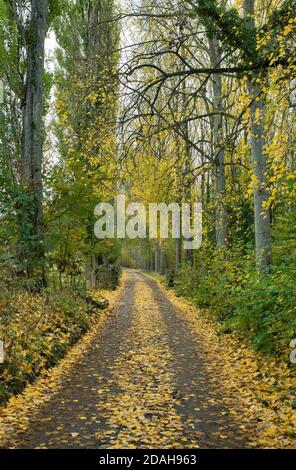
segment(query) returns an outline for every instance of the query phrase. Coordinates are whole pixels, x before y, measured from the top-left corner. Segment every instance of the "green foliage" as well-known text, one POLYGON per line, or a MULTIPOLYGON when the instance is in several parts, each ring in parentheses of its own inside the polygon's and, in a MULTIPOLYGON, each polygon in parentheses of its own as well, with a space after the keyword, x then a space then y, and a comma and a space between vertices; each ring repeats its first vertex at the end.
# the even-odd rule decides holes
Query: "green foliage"
POLYGON ((288 358, 288 353, 287 349, 290 342, 296 335, 296 295, 295 290, 296 272, 292 273, 279 269, 271 276, 250 279, 241 286, 237 287, 234 291, 235 301, 235 305, 234 314, 236 317, 234 322, 239 330, 247 334, 250 338, 255 348, 263 352, 274 352, 284 357, 288 358))
POLYGON ((249 339, 255 349, 263 353, 272 353, 287 359, 289 355, 289 344, 292 338, 296 337, 296 294, 295 290, 296 270, 291 266, 278 266, 270 276, 259 276, 253 268, 247 256, 239 258, 234 257, 230 260, 224 260, 220 257, 213 257, 205 272, 201 273, 187 266, 183 266, 178 275, 176 286, 177 292, 192 299, 193 303, 200 308, 208 309, 218 323, 220 331, 224 333, 231 331, 236 331, 249 339))
POLYGON ((64 10, 67 6, 68 2, 65 0, 49 0, 49 25, 60 15, 62 14, 63 8, 64 10))
MULTIPOLYGON (((274 9, 267 23, 262 27, 254 28, 248 17, 242 17, 237 8, 230 8, 227 6, 220 6, 216 0, 199 0, 194 10, 194 14, 198 15, 209 30, 219 38, 226 50, 235 51, 240 50, 241 55, 240 64, 246 67, 259 65, 270 61, 270 51, 275 52, 275 48, 277 41, 277 37, 284 28, 295 15, 295 4, 294 0, 285 0, 278 8, 274 9), (257 44, 257 34, 262 37, 265 35, 269 35, 268 47, 264 50, 258 51, 257 44)), ((291 58, 294 56, 292 52, 291 58)))
POLYGON ((256 60, 258 56, 256 49, 256 34, 250 27, 248 19, 242 18, 236 8, 227 8, 218 6, 216 0, 199 0, 198 5, 195 10, 206 26, 217 35, 226 48, 239 49, 241 50, 243 59, 248 63, 251 60, 256 60))
POLYGON ((121 271, 119 266, 106 264, 105 265, 99 266, 96 271, 95 273, 95 277, 96 285, 101 288, 115 290, 118 285, 119 285, 120 275, 121 271))

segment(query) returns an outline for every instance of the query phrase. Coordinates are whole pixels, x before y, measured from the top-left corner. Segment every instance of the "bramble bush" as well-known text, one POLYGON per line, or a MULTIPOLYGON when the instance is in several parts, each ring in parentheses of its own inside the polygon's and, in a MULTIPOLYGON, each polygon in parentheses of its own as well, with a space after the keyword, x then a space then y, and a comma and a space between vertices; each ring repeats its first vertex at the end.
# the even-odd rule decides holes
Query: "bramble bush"
POLYGON ((248 338, 255 349, 264 353, 276 354, 284 358, 289 357, 289 344, 292 338, 296 338, 296 292, 295 288, 296 280, 295 268, 286 265, 273 267, 271 275, 260 276, 251 264, 249 256, 245 256, 229 258, 212 257, 203 271, 184 265, 176 278, 176 290, 179 295, 183 295, 191 299, 194 305, 203 309, 208 309, 210 314, 219 324, 220 333, 228 333, 235 331, 248 338))

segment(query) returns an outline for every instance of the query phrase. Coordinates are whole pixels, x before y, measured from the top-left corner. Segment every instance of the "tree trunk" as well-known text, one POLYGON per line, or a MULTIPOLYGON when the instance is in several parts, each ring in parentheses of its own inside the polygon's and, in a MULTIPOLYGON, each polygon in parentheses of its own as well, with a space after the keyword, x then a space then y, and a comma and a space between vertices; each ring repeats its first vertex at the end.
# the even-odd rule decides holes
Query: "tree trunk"
POLYGON ((87 55, 90 67, 92 72, 94 72, 96 65, 97 55, 99 52, 99 45, 100 27, 99 23, 100 1, 96 0, 91 0, 93 1, 88 2, 88 16, 87 20, 88 24, 87 31, 87 55))
POLYGON ((155 245, 154 252, 154 258, 155 272, 158 272, 159 270, 159 258, 158 245, 155 245))
POLYGON ((182 237, 180 237, 176 239, 176 243, 175 260, 175 268, 177 272, 180 269, 182 261, 182 237))
MULTIPOLYGON (((190 144, 187 141, 185 144, 186 151, 185 155, 184 170, 185 175, 184 182, 184 187, 183 202, 192 204, 192 196, 191 177, 192 165, 190 144)), ((185 262, 192 267, 193 263, 193 250, 189 249, 184 249, 184 254, 185 262)), ((186 135, 188 138, 189 134, 188 123, 186 123, 186 135)), ((192 222, 192 207, 190 207, 190 225, 192 222)))
MULTIPOLYGON (((223 118, 222 114, 224 110, 223 106, 222 91, 222 79, 220 74, 215 74, 212 79, 213 83, 213 105, 214 115, 212 120, 213 124, 213 143, 215 159, 215 178, 216 186, 215 190, 216 200, 215 231, 216 229, 216 245, 218 250, 226 246, 227 236, 227 217, 225 203, 226 190, 225 167, 225 159, 223 145, 223 118)), ((214 36, 209 36, 209 45, 211 64, 212 67, 219 67, 222 57, 221 51, 218 39, 214 36)))
POLYGON ((165 251, 162 246, 160 249, 160 269, 159 271, 161 275, 164 275, 166 271, 166 264, 165 251))
POLYGON ((266 205, 268 198, 268 194, 266 178, 266 158, 264 154, 264 117, 265 105, 262 97, 257 102, 256 97, 260 96, 261 91, 258 85, 248 82, 248 91, 253 102, 251 106, 251 140, 253 169, 255 178, 254 187, 254 210, 255 232, 256 256, 257 265, 260 272, 264 273, 268 272, 272 261, 270 211, 266 205), (260 112, 260 118, 258 118, 258 112, 260 112))
MULTIPOLYGON (((254 209, 255 231, 256 257, 257 267, 260 273, 268 273, 272 262, 271 230, 270 213, 266 205, 268 198, 268 194, 266 178, 266 158, 264 154, 264 147, 265 143, 264 134, 264 126, 265 104, 259 84, 250 79, 248 82, 248 90, 252 103, 250 108, 251 114, 251 148, 253 169, 255 178, 254 187, 254 209)), ((244 0, 244 13, 253 29, 256 35, 254 11, 254 0, 244 0)))
MULTIPOLYGON (((189 137, 190 130, 188 121, 186 121, 183 126, 183 131, 185 140, 183 144, 184 148, 184 159, 182 171, 183 175, 182 176, 181 186, 182 194, 182 202, 188 203, 192 203, 192 182, 192 178, 191 174, 192 170, 192 151, 190 142, 189 137)), ((187 95, 186 80, 184 80, 182 86, 182 118, 185 118, 188 111, 188 104, 187 95)), ((184 249, 184 254, 185 262, 192 266, 193 262, 193 250, 184 249)))
POLYGON ((33 276, 36 271, 38 278, 38 282, 44 283, 44 269, 43 265, 44 253, 42 240, 43 230, 42 209, 43 195, 42 172, 43 150, 43 130, 42 126, 44 81, 44 48, 48 19, 48 0, 31 0, 31 17, 28 29, 26 33, 27 68, 25 100, 23 111, 22 153, 21 164, 21 180, 25 195, 21 224, 21 233, 22 237, 20 250, 22 261, 25 261, 28 275, 33 276))

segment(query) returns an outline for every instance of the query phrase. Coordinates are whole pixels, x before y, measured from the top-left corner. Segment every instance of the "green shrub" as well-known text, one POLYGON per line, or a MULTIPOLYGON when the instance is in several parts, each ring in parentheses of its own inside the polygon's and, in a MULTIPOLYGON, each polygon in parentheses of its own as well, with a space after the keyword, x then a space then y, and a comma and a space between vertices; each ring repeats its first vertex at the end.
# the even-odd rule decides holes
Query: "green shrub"
POLYGON ((96 276, 96 284, 99 288, 106 289, 111 289, 115 290, 118 285, 119 285, 120 275, 121 271, 119 266, 110 264, 106 264, 102 265, 97 268, 95 278, 96 276))
POLYGON ((183 266, 179 273, 175 286, 177 293, 190 298, 197 307, 209 309, 216 321, 220 324, 220 332, 227 332, 235 330, 249 339, 254 348, 264 353, 272 353, 288 358, 289 344, 292 338, 296 338, 296 275, 292 268, 280 267, 274 268, 272 274, 267 276, 259 276, 250 264, 247 256, 240 258, 240 261, 226 260, 217 257, 211 261, 203 272, 194 269, 188 266, 183 266))

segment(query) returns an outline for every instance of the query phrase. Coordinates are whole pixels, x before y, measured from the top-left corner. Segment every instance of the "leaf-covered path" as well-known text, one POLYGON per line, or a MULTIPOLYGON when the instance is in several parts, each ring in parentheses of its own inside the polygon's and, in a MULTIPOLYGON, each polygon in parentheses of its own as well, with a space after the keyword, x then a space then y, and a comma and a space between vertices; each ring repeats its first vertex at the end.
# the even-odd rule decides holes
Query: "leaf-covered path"
POLYGON ((222 403, 218 388, 212 386, 203 363, 200 352, 204 345, 190 331, 181 311, 173 305, 156 281, 137 271, 126 271, 124 278, 124 283, 112 313, 102 331, 94 335, 90 343, 63 376, 59 390, 43 402, 41 396, 39 405, 30 417, 26 427, 9 440, 9 447, 44 448, 182 448, 246 447, 248 443, 238 424, 230 418, 229 411, 222 403))

